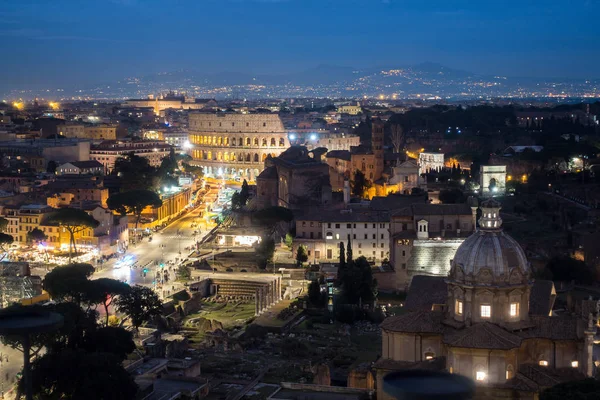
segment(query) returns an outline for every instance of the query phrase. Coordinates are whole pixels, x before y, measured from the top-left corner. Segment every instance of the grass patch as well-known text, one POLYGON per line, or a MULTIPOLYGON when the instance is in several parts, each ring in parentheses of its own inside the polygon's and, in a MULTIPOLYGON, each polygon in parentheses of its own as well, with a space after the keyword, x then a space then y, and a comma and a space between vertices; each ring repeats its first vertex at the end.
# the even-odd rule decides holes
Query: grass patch
POLYGON ((208 319, 216 320, 222 323, 225 329, 238 325, 242 325, 254 317, 255 311, 255 305, 252 303, 235 303, 231 302, 227 303, 218 303, 202 302, 200 311, 196 313, 186 316, 183 321, 184 324, 191 319, 201 317, 208 319))

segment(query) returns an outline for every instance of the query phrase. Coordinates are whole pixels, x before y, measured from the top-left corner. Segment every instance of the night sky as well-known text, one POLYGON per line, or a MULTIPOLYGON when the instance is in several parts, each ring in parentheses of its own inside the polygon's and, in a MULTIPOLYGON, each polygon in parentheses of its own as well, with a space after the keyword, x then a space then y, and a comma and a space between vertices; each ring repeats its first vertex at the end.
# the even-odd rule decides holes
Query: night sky
POLYGON ((71 82, 86 84, 180 69, 192 69, 204 72, 239 71, 258 73, 281 73, 297 71, 323 64, 358 67, 395 67, 429 61, 443 64, 449 67, 479 73, 514 76, 600 78, 600 29, 597 23, 600 7, 599 0, 468 0, 461 1, 443 0, 77 0, 0 0, 0 39, 3 47, 0 68, 0 85, 9 86, 47 85, 51 87, 71 82))

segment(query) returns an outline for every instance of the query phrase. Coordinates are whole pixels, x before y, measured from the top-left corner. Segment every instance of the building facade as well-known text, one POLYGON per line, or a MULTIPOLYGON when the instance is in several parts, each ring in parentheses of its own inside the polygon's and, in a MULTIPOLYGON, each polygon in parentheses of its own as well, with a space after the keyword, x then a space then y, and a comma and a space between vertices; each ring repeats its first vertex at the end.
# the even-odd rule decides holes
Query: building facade
POLYGON ((66 124, 57 125, 57 133, 68 138, 82 138, 94 140, 115 140, 116 138, 117 125, 113 124, 91 124, 68 123, 66 124))
POLYGON ((389 258, 389 228, 390 222, 389 213, 382 211, 371 211, 334 210, 326 213, 298 218, 296 222, 296 235, 293 246, 295 255, 299 246, 304 246, 309 254, 309 261, 316 263, 320 262, 335 263, 339 261, 339 245, 341 241, 345 244, 350 240, 355 257, 365 256, 370 261, 380 263, 389 258))
POLYGON ((404 291, 408 289, 414 276, 422 275, 435 276, 446 276, 450 269, 450 262, 459 246, 467 236, 474 232, 476 224, 476 208, 472 208, 465 204, 415 204, 392 213, 390 228, 390 244, 391 254, 390 261, 396 272, 396 290, 404 291))
POLYGON ((431 170, 436 170, 434 171, 441 170, 444 166, 444 153, 430 153, 424 152, 419 154, 419 173, 424 174, 431 170))
POLYGON ((231 179, 246 179, 253 182, 264 169, 264 162, 268 156, 276 157, 290 146, 287 134, 279 115, 273 114, 199 113, 189 113, 189 139, 192 146, 191 153, 193 159, 192 164, 203 167, 205 175, 211 177, 223 177, 231 179))
POLYGON ((144 158, 148 159, 150 165, 156 167, 160 166, 162 159, 170 154, 171 146, 163 142, 153 141, 125 142, 127 141, 106 141, 91 147, 89 155, 90 159, 100 162, 104 167, 106 173, 110 173, 114 168, 116 160, 121 157, 124 157, 131 153, 144 158))
MULTIPOLYGON (((476 398, 503 398, 536 399, 541 390, 565 381, 581 379, 594 374, 593 349, 597 326, 597 316, 570 314, 554 316, 553 306, 556 293, 552 281, 533 281, 531 268, 523 251, 517 242, 502 231, 502 221, 499 214, 500 204, 492 199, 482 203, 478 230, 463 242, 453 258, 448 277, 419 277, 409 291, 405 305, 407 313, 386 319, 382 325, 382 356, 376 363, 378 388, 382 387, 383 378, 390 372, 404 369, 425 368, 443 370, 471 378, 477 384, 476 398)), ((377 398, 385 400, 393 398, 381 390, 377 398)))

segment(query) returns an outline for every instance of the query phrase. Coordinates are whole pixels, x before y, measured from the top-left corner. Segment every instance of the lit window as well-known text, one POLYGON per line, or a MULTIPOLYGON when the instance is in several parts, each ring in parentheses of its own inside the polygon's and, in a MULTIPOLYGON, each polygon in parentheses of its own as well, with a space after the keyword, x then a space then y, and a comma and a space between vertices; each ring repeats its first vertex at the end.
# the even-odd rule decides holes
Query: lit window
POLYGON ((486 377, 486 373, 483 371, 477 371, 476 374, 476 380, 479 381, 484 381, 486 377))
POLYGON ((513 317, 517 317, 519 313, 519 303, 511 303, 510 306, 510 316, 513 317))
POLYGON ((544 360, 540 360, 539 363, 540 366, 544 366, 544 367, 548 366, 548 361, 544 360))
POLYGON ((489 305, 482 305, 481 308, 481 317, 484 318, 490 318, 491 316, 491 306, 489 305))
POLYGON ((336 233, 336 239, 339 239, 340 237, 339 233, 336 233))
POLYGON ((572 361, 571 364, 572 367, 574 368, 578 368, 578 361, 572 361))
POLYGON ((463 302, 459 300, 456 301, 456 306, 455 310, 456 314, 461 315, 463 314, 463 302))

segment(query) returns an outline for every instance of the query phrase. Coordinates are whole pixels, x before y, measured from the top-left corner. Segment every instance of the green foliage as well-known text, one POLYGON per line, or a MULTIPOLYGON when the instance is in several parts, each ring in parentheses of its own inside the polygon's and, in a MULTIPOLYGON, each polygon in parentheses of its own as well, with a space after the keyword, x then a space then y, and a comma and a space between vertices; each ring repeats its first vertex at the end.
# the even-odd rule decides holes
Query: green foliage
POLYGON ((74 236, 75 234, 89 228, 96 228, 100 223, 83 210, 74 208, 62 208, 57 211, 49 215, 46 221, 49 224, 56 224, 65 228, 70 233, 69 255, 69 259, 71 260, 73 251, 77 253, 74 236))
POLYGON ((0 217, 0 232, 2 232, 7 228, 8 224, 9 221, 6 218, 0 217))
POLYGON ((55 174, 57 169, 58 165, 55 161, 51 160, 52 161, 49 161, 47 165, 46 172, 51 174, 55 174))
POLYGON ((240 193, 240 203, 241 207, 245 206, 246 205, 250 195, 248 182, 244 179, 242 185, 240 193))
POLYGON ((324 297, 321 291, 321 287, 318 281, 319 280, 314 280, 309 284, 308 291, 308 295, 310 303, 314 306, 321 307, 323 304, 324 297))
POLYGON ((162 201, 159 195, 152 190, 138 189, 114 194, 108 198, 107 203, 108 208, 122 215, 133 214, 136 218, 135 230, 137 230, 137 227, 144 209, 149 206, 155 208, 162 206, 162 201))
POLYGON ((254 222, 266 227, 272 227, 280 222, 291 222, 294 217, 292 211, 285 207, 273 206, 258 211, 253 214, 253 218, 254 222))
POLYGON ((257 259, 257 263, 260 269, 266 269, 267 265, 272 263, 275 251, 275 243, 271 236, 263 237, 261 241, 258 245, 255 250, 257 259))
POLYGON ((352 194, 356 197, 364 198, 366 191, 373 185, 370 181, 366 179, 365 174, 361 171, 357 169, 354 175, 354 179, 351 183, 352 188, 351 186, 352 194))
POLYGON ((240 197, 240 193, 236 191, 236 192, 233 193, 231 200, 231 206, 232 210, 238 210, 242 207, 240 197))
POLYGON ((291 233, 287 233, 285 237, 284 242, 287 248, 291 250, 292 250, 293 246, 293 237, 291 233))
POLYGON ((55 268, 46 275, 43 282, 43 289, 47 291, 52 299, 56 301, 68 301, 73 302, 79 305, 86 297, 86 291, 89 277, 94 273, 94 269, 92 265, 84 263, 76 263, 55 268))
MULTIPOLYGON (((33 362, 31 375, 33 391, 38 399, 105 399, 126 400, 134 398, 137 392, 137 387, 132 376, 124 369, 118 356, 109 353, 95 352, 90 352, 80 349, 66 349, 59 352, 48 353, 33 362)), ((19 389, 22 394, 24 390, 23 379, 19 383, 19 389)))
POLYGON ((12 244, 14 240, 12 236, 8 234, 4 233, 0 233, 0 250, 2 250, 2 252, 6 252, 5 246, 8 245, 12 244))
POLYGON ((184 162, 182 162, 182 167, 185 172, 193 174, 197 176, 198 177, 203 177, 204 175, 203 169, 202 167, 194 166, 184 162))
POLYGON ((149 321, 155 317, 161 315, 162 311, 162 304, 159 298, 153 290, 149 288, 137 285, 130 288, 132 289, 119 297, 116 302, 116 306, 118 311, 127 315, 136 330, 145 322, 149 321))
POLYGON ((38 228, 34 228, 34 229, 28 232, 27 231, 26 239, 28 243, 38 243, 47 240, 47 236, 43 231, 38 228))
POLYGON ((296 257, 296 261, 298 266, 302 266, 303 263, 308 261, 308 255, 306 249, 304 245, 300 245, 297 250, 296 257))
POLYGON ((445 189, 440 191, 439 196, 439 200, 444 204, 456 204, 465 202, 465 197, 463 193, 460 189, 445 189))
POLYGON ((348 262, 340 280, 342 291, 342 297, 343 303, 350 304, 370 304, 375 299, 376 295, 377 281, 373 278, 370 264, 364 256, 362 256, 351 262, 348 262))
POLYGON ((180 265, 177 270, 176 272, 177 280, 182 281, 187 281, 191 279, 191 270, 188 266, 182 265, 180 265))
POLYGON ((597 399, 600 393, 600 381, 591 378, 581 380, 565 382, 554 386, 541 392, 540 396, 540 400, 588 400, 597 399))
POLYGON ((102 304, 105 311, 105 325, 108 326, 110 313, 109 312, 109 307, 117 296, 127 293, 130 290, 130 286, 125 283, 118 280, 107 278, 99 278, 99 279, 88 281, 84 288, 85 289, 83 299, 87 304, 102 304))
POLYGON ((156 183, 155 179, 156 175, 156 169, 150 165, 147 158, 138 156, 132 152, 124 157, 118 158, 115 162, 113 173, 119 176, 122 189, 123 188, 127 188, 127 190, 147 189, 151 189, 156 183))
POLYGON ((550 273, 550 275, 554 281, 568 281, 566 282, 574 281, 580 284, 586 284, 593 281, 593 271, 582 261, 577 260, 567 256, 558 256, 558 257, 551 258, 546 266, 546 270, 550 273))

